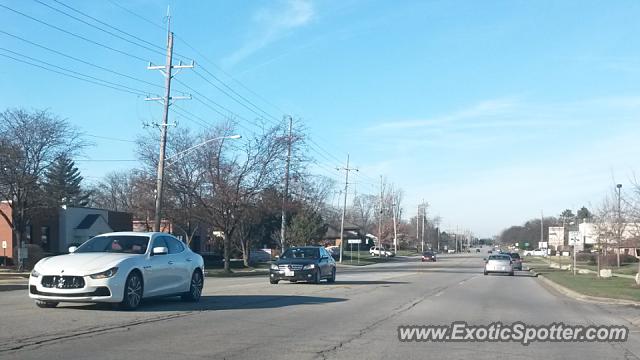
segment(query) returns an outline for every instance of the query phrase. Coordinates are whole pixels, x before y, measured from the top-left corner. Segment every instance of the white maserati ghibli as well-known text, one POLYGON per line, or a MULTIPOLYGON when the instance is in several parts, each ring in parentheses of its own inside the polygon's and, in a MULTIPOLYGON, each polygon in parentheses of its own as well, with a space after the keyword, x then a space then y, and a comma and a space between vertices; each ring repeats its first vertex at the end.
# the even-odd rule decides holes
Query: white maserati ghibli
POLYGON ((204 278, 204 262, 201 256, 193 252, 179 240, 168 234, 162 233, 113 232, 93 237, 77 248, 69 247, 69 254, 49 257, 41 260, 35 265, 29 279, 29 295, 39 307, 55 307, 60 302, 105 302, 118 304, 125 309, 136 309, 143 298, 180 295, 186 301, 196 301, 200 299, 204 278))

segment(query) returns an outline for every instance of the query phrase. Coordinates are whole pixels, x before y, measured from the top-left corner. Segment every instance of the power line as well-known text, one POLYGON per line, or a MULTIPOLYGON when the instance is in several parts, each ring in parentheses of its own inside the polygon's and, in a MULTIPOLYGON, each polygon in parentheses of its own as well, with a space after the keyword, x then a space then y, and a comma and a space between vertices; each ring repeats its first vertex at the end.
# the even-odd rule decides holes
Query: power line
POLYGON ((87 14, 68 5, 58 0, 52 0, 57 3, 73 11, 93 20, 101 24, 130 37, 154 47, 164 51, 164 47, 158 45, 136 36, 129 33, 109 24, 87 14))
POLYGON ((90 43, 135 59, 140 60, 146 63, 148 60, 118 49, 112 47, 90 39, 72 32, 51 24, 45 21, 36 18, 14 9, 6 6, 0 3, 0 7, 13 12, 34 21, 46 26, 75 37, 83 40, 90 43))
POLYGON ((132 143, 137 143, 136 141, 132 140, 122 139, 110 137, 96 135, 88 134, 84 134, 84 136, 85 136, 102 139, 116 141, 132 143))
POLYGON ((21 63, 27 64, 36 67, 52 72, 65 76, 73 78, 101 86, 128 93, 136 95, 145 95, 139 93, 127 90, 117 87, 105 84, 66 73, 48 68, 31 62, 16 58, 12 56, 4 54, 0 54, 0 56, 4 56, 4 57, 12 59, 21 63))
MULTIPOLYGON (((73 19, 80 22, 106 33, 112 36, 155 53, 157 54, 164 55, 164 53, 155 49, 148 47, 149 46, 139 44, 124 37, 90 23, 66 12, 51 6, 45 3, 40 0, 32 0, 55 11, 73 19)), ((73 9, 74 11, 79 12, 78 10, 73 9)), ((65 6, 67 5, 61 4, 65 6)))
POLYGON ((152 86, 160 88, 165 88, 157 84, 134 77, 123 73, 118 72, 96 64, 90 62, 64 53, 21 37, 4 31, 0 29, 0 33, 4 34, 22 41, 32 45, 62 56, 107 72, 133 80, 152 86))
POLYGON ((18 56, 21 56, 30 60, 38 62, 57 69, 81 76, 87 77, 87 78, 105 83, 110 85, 119 87, 130 90, 135 93, 139 95, 143 95, 148 92, 142 90, 134 88, 124 85, 112 82, 88 75, 72 70, 55 65, 23 54, 4 48, 0 47, 0 50, 11 53, 18 56))

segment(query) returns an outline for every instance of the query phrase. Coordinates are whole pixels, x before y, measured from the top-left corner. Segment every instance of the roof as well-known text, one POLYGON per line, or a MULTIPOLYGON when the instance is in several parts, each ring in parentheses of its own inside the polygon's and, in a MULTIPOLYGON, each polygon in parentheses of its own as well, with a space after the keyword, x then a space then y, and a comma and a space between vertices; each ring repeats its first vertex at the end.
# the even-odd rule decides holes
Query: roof
POLYGON ((76 228, 77 229, 90 229, 97 220, 97 219, 101 217, 101 215, 99 214, 88 214, 90 215, 86 215, 84 219, 80 222, 76 228))

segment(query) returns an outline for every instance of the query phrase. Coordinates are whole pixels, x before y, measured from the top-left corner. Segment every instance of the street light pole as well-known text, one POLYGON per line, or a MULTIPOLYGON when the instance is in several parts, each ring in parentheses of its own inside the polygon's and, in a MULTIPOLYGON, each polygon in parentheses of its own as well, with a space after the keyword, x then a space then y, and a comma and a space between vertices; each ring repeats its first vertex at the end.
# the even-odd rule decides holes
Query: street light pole
MULTIPOLYGON (((180 159, 195 149, 208 143, 216 140, 225 139, 240 139, 241 135, 233 135, 231 136, 226 136, 210 139, 195 145, 185 150, 175 154, 170 157, 165 158, 164 146, 161 147, 161 155, 158 170, 155 211, 154 226, 154 231, 161 231, 161 227, 162 195, 163 190, 164 174, 165 169, 172 165, 180 159), (166 164, 164 163, 169 160, 174 160, 171 162, 166 164)), ((166 137, 163 137, 164 142, 166 145, 166 137)))

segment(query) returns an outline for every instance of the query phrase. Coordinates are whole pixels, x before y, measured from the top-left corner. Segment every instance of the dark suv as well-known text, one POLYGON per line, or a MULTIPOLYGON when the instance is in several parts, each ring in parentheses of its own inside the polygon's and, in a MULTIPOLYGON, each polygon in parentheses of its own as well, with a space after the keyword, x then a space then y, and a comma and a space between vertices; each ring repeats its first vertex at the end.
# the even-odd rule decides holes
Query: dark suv
POLYGON ((336 272, 336 265, 335 261, 324 247, 309 246, 290 248, 285 251, 280 258, 272 263, 270 267, 270 284, 276 284, 281 280, 288 280, 292 282, 303 281, 318 283, 324 278, 330 283, 335 282, 336 272))

